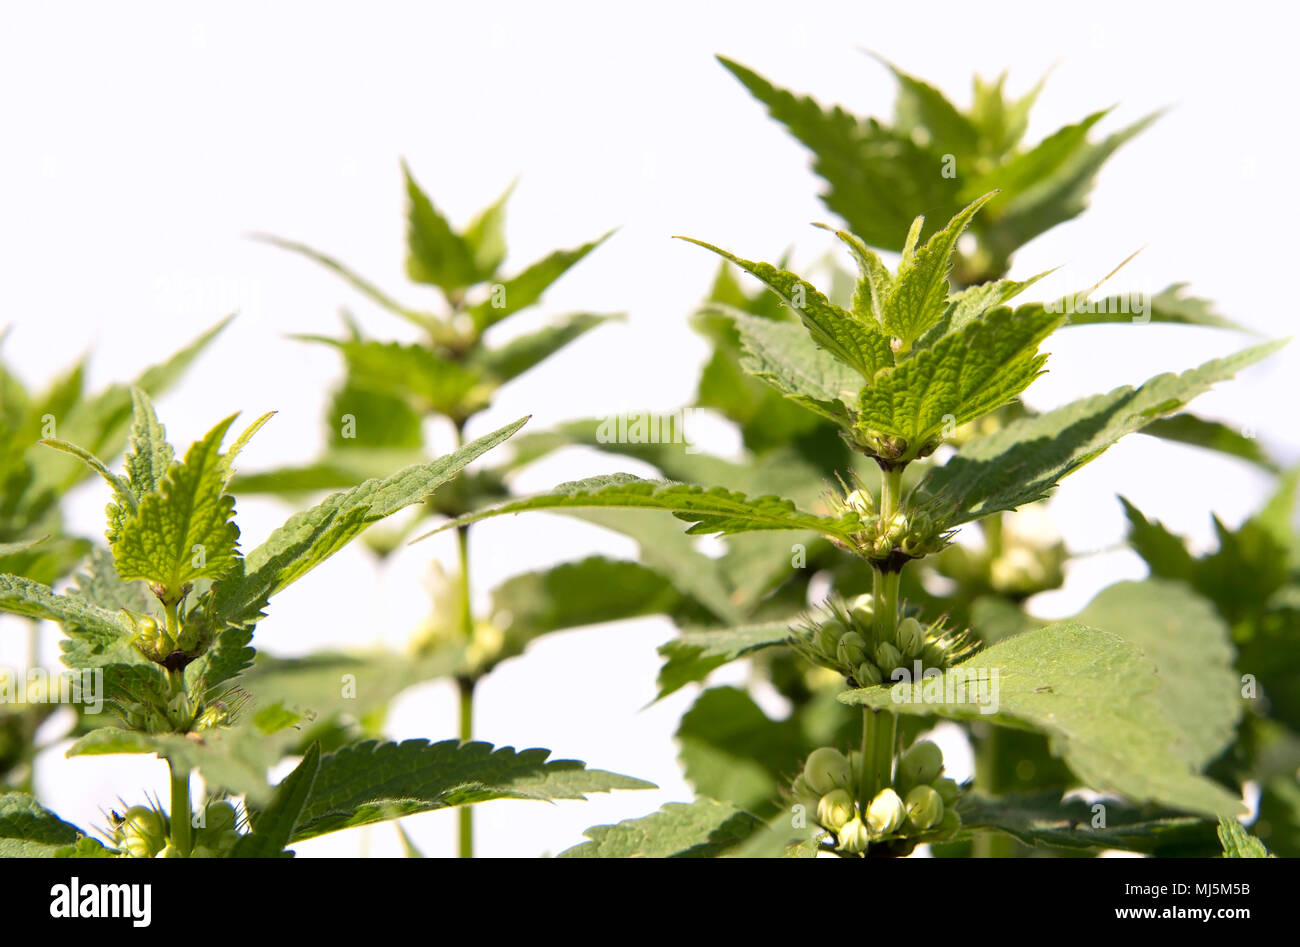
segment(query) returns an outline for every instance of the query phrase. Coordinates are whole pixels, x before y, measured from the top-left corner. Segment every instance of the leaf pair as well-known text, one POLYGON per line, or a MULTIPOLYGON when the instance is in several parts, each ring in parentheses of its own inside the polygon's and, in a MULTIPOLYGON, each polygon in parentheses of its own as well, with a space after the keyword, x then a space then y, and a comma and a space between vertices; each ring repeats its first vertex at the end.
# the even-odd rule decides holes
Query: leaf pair
POLYGON ((831 303, 809 283, 768 264, 744 260, 711 245, 698 242, 761 280, 795 311, 816 347, 791 332, 788 323, 734 314, 746 356, 742 366, 787 397, 843 427, 870 452, 891 462, 906 462, 928 451, 940 433, 991 411, 1020 394, 1040 372, 1045 356, 1038 355, 1038 346, 1065 318, 1038 305, 1009 309, 1000 305, 1037 280, 1003 281, 951 296, 948 278, 958 239, 979 209, 995 196, 990 193, 970 204, 922 246, 917 246, 924 218, 917 218, 908 235, 898 273, 893 275, 862 239, 845 231, 836 232, 857 260, 860 273, 851 313, 831 303), (834 363, 856 371, 856 379, 834 363))
POLYGON ((226 453, 221 453, 221 444, 237 414, 222 420, 188 450, 183 461, 178 463, 147 394, 133 389, 134 418, 125 478, 109 471, 101 460, 78 446, 54 438, 45 442, 50 446, 76 456, 101 475, 114 491, 114 502, 108 509, 109 526, 107 535, 119 575, 125 580, 141 579, 160 589, 159 597, 166 603, 178 602, 195 579, 216 579, 231 569, 238 557, 238 529, 233 522, 234 500, 226 491, 235 457, 252 436, 272 416, 269 412, 249 426, 226 453))

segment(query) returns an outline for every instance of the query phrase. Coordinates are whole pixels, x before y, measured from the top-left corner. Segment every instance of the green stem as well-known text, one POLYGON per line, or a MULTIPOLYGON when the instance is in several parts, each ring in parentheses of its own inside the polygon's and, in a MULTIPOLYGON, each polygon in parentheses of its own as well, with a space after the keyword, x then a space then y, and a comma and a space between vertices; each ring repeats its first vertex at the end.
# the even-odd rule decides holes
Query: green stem
MULTIPOLYGON (((35 774, 37 750, 35 744, 36 734, 41 722, 41 715, 30 704, 23 708, 23 724, 24 740, 23 751, 26 767, 20 790, 33 795, 35 791, 35 774)), ((29 623, 27 647, 28 651, 28 671, 40 665, 40 623, 34 620, 29 623)))
POLYGON ((1001 556, 1003 549, 1003 519, 1001 513, 994 513, 979 522, 984 536, 986 552, 990 561, 1001 556))
MULTIPOLYGON (((466 645, 472 641, 474 624, 472 609, 468 543, 469 537, 469 526, 461 526, 457 528, 460 587, 460 624, 466 645)), ((470 677, 458 678, 459 704, 459 737, 462 742, 470 742, 473 738, 473 721, 475 680, 470 677)), ((473 858, 473 814, 471 806, 460 806, 458 814, 458 854, 460 858, 473 858)), ((456 425, 456 442, 458 449, 464 442, 464 423, 459 421, 456 425)))
POLYGON ((900 572, 884 572, 877 570, 873 574, 874 621, 877 641, 892 643, 896 641, 900 601, 900 572))
MULTIPOLYGON (((1004 751, 1002 746, 1003 740, 1000 728, 993 726, 985 726, 982 733, 973 734, 976 757, 975 787, 989 797, 997 797, 1003 790, 998 775, 998 762, 1004 751)), ((974 838, 973 853, 976 857, 991 858, 1015 857, 1015 848, 1011 838, 1000 833, 982 832, 974 838)), ((984 537, 987 559, 990 564, 1002 555, 1004 547, 1003 527, 1004 523, 1003 514, 995 513, 979 521, 984 537)))
POLYGON ((180 638, 179 601, 169 603, 164 601, 165 630, 173 648, 178 647, 180 638))
MULTIPOLYGON (((897 714, 888 710, 864 707, 859 802, 864 812, 878 793, 892 784, 893 768, 897 736, 897 714)), ((874 636, 877 642, 896 642, 900 611, 900 572, 873 569, 874 636)), ((880 513, 882 522, 888 523, 902 507, 902 467, 882 470, 880 513)))
POLYGON ((901 506, 903 467, 899 466, 891 469, 882 471, 882 484, 880 508, 881 520, 886 522, 894 516, 901 506))
MULTIPOLYGON (((460 738, 462 742, 468 742, 472 739, 473 699, 475 684, 472 678, 458 678, 460 716, 460 738)), ((473 823, 472 806, 464 805, 458 808, 458 853, 460 858, 473 858, 473 823)))
POLYGON ((878 793, 892 784, 893 764, 897 727, 897 715, 892 711, 863 707, 863 735, 862 740, 859 803, 864 812, 878 793))
POLYGON ((170 842, 183 855, 187 857, 192 853, 192 818, 189 787, 189 771, 177 772, 175 764, 169 762, 171 777, 170 842))

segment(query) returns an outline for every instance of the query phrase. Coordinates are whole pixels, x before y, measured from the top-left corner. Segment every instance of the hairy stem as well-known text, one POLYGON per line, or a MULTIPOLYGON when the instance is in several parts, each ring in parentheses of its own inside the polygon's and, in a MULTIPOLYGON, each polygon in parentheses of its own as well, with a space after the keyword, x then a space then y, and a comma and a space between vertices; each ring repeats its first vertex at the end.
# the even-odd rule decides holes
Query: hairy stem
POLYGON ((183 855, 187 857, 192 853, 192 818, 189 785, 189 771, 178 772, 175 764, 168 762, 171 773, 170 842, 183 855))

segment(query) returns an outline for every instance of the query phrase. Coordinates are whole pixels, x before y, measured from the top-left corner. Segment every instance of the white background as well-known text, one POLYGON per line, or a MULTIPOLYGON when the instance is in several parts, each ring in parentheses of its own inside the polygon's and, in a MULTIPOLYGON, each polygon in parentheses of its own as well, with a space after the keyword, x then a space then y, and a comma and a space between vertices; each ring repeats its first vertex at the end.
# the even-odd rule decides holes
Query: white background
MULTIPOLYGON (((42 4, 0 13, 0 323, 13 326, 3 354, 29 382, 43 382, 89 350, 93 385, 124 379, 173 351, 229 310, 242 314, 159 408, 175 442, 186 444, 231 410, 280 412, 241 458, 245 471, 309 460, 321 446, 324 398, 341 371, 334 353, 286 338, 293 332, 334 332, 344 304, 375 334, 409 337, 408 328, 308 263, 245 238, 256 230, 301 240, 332 254, 414 305, 435 306, 433 291, 404 284, 400 156, 457 225, 520 177, 509 211, 510 270, 619 226, 619 233, 556 286, 541 310, 500 327, 504 337, 567 310, 627 311, 628 322, 594 332, 502 394, 470 433, 482 433, 531 411, 533 430, 571 418, 687 404, 707 349, 686 322, 716 268, 711 256, 668 237, 688 233, 762 260, 794 247, 796 264, 814 262, 834 240, 808 223, 827 219, 806 154, 711 57, 722 52, 786 87, 887 118, 894 82, 867 47, 968 103, 970 74, 1010 70, 1009 89, 1019 93, 1056 65, 1030 124, 1029 141, 1112 103, 1106 133, 1164 105, 1174 109, 1105 167, 1086 216, 1046 234, 1018 255, 1013 276, 1061 265, 1043 295, 1089 286, 1135 249, 1147 248, 1112 286, 1149 292, 1184 279, 1228 316, 1273 337, 1292 332, 1296 152, 1294 22, 1284 5, 1091 3, 1069 11, 1041 4, 699 3, 619 4, 42 4)), ((690 691, 647 709, 668 622, 652 619, 549 637, 481 685, 477 734, 499 745, 538 746, 657 782, 662 789, 555 805, 503 802, 478 807, 479 851, 488 855, 553 853, 577 842, 586 826, 640 815, 688 795, 670 738, 690 691)), ((1117 492, 1206 546, 1212 511, 1236 523, 1262 499, 1267 481, 1242 464, 1134 437, 1068 481, 1052 505, 1059 526, 1081 552, 1066 589, 1034 603, 1042 615, 1069 615, 1107 582, 1143 574, 1132 555, 1107 551, 1124 535, 1117 492)), ((453 561, 450 541, 405 548, 381 571, 361 548, 348 549, 276 600, 256 643, 281 654, 338 644, 402 643, 426 610, 429 557, 453 561)), ((1028 400, 1044 407, 1218 356, 1248 341, 1223 332, 1156 326, 1075 329, 1052 340, 1049 369, 1028 400)), ((477 527, 471 554, 480 607, 493 584, 512 573, 595 552, 633 555, 632 543, 588 525, 538 514, 477 527)), ((1294 347, 1197 403, 1197 410, 1249 429, 1290 463, 1300 452, 1294 416, 1300 349, 1294 347)), ((41 759, 40 793, 57 812, 80 824, 104 824, 100 806, 166 787, 162 764, 128 758, 64 761, 58 748, 41 759)), ((456 732, 452 688, 438 684, 409 693, 393 711, 393 736, 445 738, 456 732)), ((521 491, 630 465, 572 451, 524 472, 521 491)), ((303 844, 301 854, 398 851, 392 828, 378 827, 303 844)), ((246 549, 290 512, 274 500, 239 500, 246 549)), ((452 851, 453 816, 434 812, 406 823, 430 855, 452 851)), ((73 527, 90 536, 102 530, 103 488, 94 482, 73 497, 73 527)), ((3 620, 0 662, 21 663, 20 623, 3 620)), ((720 425, 705 444, 729 452, 737 443, 720 425)), ((58 654, 51 629, 44 658, 58 654)))

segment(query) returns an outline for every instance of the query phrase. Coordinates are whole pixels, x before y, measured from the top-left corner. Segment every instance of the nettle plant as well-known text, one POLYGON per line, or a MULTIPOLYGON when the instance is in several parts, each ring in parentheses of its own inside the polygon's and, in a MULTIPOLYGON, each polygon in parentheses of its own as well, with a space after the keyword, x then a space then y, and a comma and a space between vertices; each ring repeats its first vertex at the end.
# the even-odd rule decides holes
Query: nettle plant
MULTIPOLYGON (((109 485, 107 550, 96 549, 70 592, 60 594, 41 582, 13 574, 0 575, 0 611, 58 622, 64 630, 63 662, 116 713, 117 723, 93 728, 72 745, 67 755, 153 754, 167 761, 171 775, 168 807, 147 798, 108 813, 102 841, 56 817, 25 792, 0 795, 0 855, 278 857, 290 844, 337 829, 496 798, 581 798, 588 792, 650 785, 549 756, 546 750, 495 749, 484 742, 352 742, 326 754, 316 741, 306 748, 296 769, 277 786, 268 786, 267 772, 299 738, 304 718, 254 670, 253 632, 276 594, 311 571, 374 523, 426 498, 470 462, 520 429, 523 419, 461 446, 454 453, 345 490, 294 516, 245 556, 239 551, 234 498, 227 492, 238 453, 272 415, 260 417, 225 450, 221 449, 236 417, 224 418, 178 459, 144 391, 134 388, 130 446, 121 475, 110 470, 87 449, 56 438, 43 444, 79 459, 109 485), (191 775, 202 775, 207 797, 195 807, 191 775)), ((354 698, 357 682, 327 665, 337 696, 330 711, 354 698)), ((315 681, 317 701, 325 692, 324 675, 315 681)))
MULTIPOLYGON (((547 289, 608 238, 608 234, 573 248, 554 251, 507 277, 501 272, 507 256, 505 225, 509 189, 459 231, 445 218, 406 167, 402 167, 407 201, 406 274, 417 286, 440 297, 437 309, 403 305, 339 262, 301 244, 266 238, 339 274, 371 302, 421 329, 421 339, 410 343, 366 337, 355 320, 348 318, 346 338, 311 336, 307 340, 336 348, 345 360, 346 376, 325 411, 329 445, 324 456, 309 464, 243 475, 233 485, 239 493, 269 492, 284 496, 347 486, 427 455, 427 421, 450 424, 457 444, 497 394, 578 338, 621 315, 584 312, 561 315, 499 343, 491 337, 499 325, 537 309, 547 289)), ((660 588, 623 568, 597 560, 513 577, 493 591, 490 614, 474 615, 469 557, 470 529, 457 529, 458 569, 450 574, 435 568, 432 614, 413 634, 407 653, 313 656, 305 662, 277 661, 261 669, 277 688, 294 691, 308 708, 323 707, 316 688, 323 663, 349 668, 370 683, 367 699, 344 709, 372 735, 381 732, 385 705, 402 690, 435 679, 454 679, 459 693, 459 737, 472 740, 475 696, 479 682, 503 662, 520 655, 531 641, 549 632, 643 614, 649 600, 664 597, 660 588), (601 596, 592 590, 611 587, 623 592, 601 596)), ((429 516, 457 517, 511 495, 507 479, 512 472, 546 454, 554 444, 544 433, 510 458, 466 472, 396 529, 371 534, 370 549, 384 558, 429 516)), ((458 848, 461 857, 473 855, 472 813, 461 809, 458 848)), ((331 740, 324 730, 348 728, 330 715, 317 715, 313 736, 331 740)))
POLYGON ((780 622, 700 632, 690 644, 694 672, 783 644, 843 679, 840 703, 861 707, 860 741, 815 749, 785 791, 789 811, 761 832, 759 818, 731 804, 705 798, 617 826, 596 828, 573 854, 610 855, 696 853, 905 855, 921 842, 944 842, 994 829, 1076 848, 1143 847, 1242 811, 1240 797, 1203 773, 1230 738, 1242 708, 1217 617, 1181 607, 1177 587, 1112 588, 1073 621, 1021 630, 988 647, 901 595, 901 579, 911 564, 942 552, 962 525, 1042 499, 1059 481, 1118 441, 1280 347, 1261 344, 1178 375, 1166 375, 1011 422, 953 448, 945 439, 1017 398, 1044 369, 1043 341, 1067 321, 1065 301, 1005 306, 1031 283, 1001 280, 954 292, 947 281, 959 238, 992 193, 979 197, 922 243, 923 217, 911 223, 895 273, 851 231, 836 231, 859 267, 851 305, 842 308, 794 273, 693 240, 763 282, 797 318, 780 320, 733 314, 744 352, 741 367, 800 407, 834 424, 844 445, 878 471, 875 483, 851 466, 812 511, 779 496, 752 497, 731 489, 613 475, 563 484, 550 493, 508 502, 459 518, 451 526, 521 511, 609 508, 663 510, 691 524, 687 533, 724 535, 777 530, 814 531, 853 556, 870 575, 870 591, 848 598, 834 592, 795 627, 780 622), (1082 785, 1124 799, 1105 803, 1108 813, 1077 828, 1067 805, 1029 813, 1021 801, 966 795, 943 775, 943 759, 933 742, 900 740, 899 716, 981 721, 1040 733, 1082 785), (1183 640, 1168 639, 1170 621, 1178 625, 1183 640), (932 461, 941 447, 952 454, 940 465, 932 461))
MULTIPOLYGON (((72 574, 90 551, 90 541, 65 533, 61 504, 66 493, 93 475, 84 464, 40 445, 42 438, 63 437, 79 442, 101 457, 115 458, 125 445, 133 414, 130 386, 114 384, 99 392, 85 391, 85 360, 73 366, 42 391, 29 391, 15 374, 0 363, 0 572, 52 585, 72 574)), ((37 674, 40 657, 40 624, 34 620, 29 627, 27 681, 0 669, 0 785, 13 785, 30 792, 34 786, 38 731, 57 707, 37 674)), ((162 362, 149 367, 136 378, 134 386, 154 396, 171 387, 228 322, 227 318, 162 362)))

